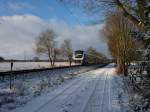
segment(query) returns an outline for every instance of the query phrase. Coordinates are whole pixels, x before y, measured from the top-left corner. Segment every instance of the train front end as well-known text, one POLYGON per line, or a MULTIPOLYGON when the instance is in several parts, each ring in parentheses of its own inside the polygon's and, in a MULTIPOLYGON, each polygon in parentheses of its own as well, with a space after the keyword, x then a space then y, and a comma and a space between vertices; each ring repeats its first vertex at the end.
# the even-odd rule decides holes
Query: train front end
POLYGON ((80 50, 78 50, 74 52, 73 57, 74 62, 78 64, 83 64, 84 62, 84 51, 80 50))

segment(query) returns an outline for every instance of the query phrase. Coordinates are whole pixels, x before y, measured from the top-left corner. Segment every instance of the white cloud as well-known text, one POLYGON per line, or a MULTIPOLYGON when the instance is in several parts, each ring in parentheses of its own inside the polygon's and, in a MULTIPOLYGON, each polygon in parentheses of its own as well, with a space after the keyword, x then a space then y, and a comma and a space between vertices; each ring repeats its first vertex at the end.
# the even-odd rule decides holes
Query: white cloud
POLYGON ((55 32, 58 36, 57 39, 59 42, 59 43, 63 41, 64 39, 68 38, 72 40, 73 45, 74 49, 81 49, 85 50, 86 47, 92 46, 98 49, 102 52, 106 54, 108 53, 106 43, 99 38, 99 31, 102 27, 104 25, 86 26, 79 26, 71 27, 66 24, 63 22, 54 20, 50 20, 47 22, 36 16, 30 15, 17 15, 15 16, 4 16, 0 17, 0 55, 9 58, 15 58, 13 57, 19 58, 23 58, 24 53, 26 53, 27 56, 33 56, 34 54, 33 50, 35 41, 35 39, 39 34, 41 32, 47 29, 48 28, 50 28, 55 31, 55 32))

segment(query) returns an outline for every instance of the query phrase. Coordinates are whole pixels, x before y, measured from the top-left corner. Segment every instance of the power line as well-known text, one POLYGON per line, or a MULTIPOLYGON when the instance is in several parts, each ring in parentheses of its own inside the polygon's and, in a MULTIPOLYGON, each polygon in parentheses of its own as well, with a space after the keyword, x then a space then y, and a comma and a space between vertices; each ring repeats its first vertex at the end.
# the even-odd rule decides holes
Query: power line
MULTIPOLYGON (((68 9, 69 14, 73 17, 74 17, 74 18, 79 25, 84 26, 80 21, 74 14, 73 12, 65 3, 61 2, 65 8, 67 11, 68 9)), ((82 28, 82 31, 86 34, 88 34, 88 31, 86 29, 82 28)), ((60 4, 60 1, 56 0, 58 4, 59 2, 60 4)), ((91 36, 91 38, 92 38, 92 37, 91 36)))
MULTIPOLYGON (((70 10, 70 9, 65 3, 61 2, 62 5, 63 3, 63 7, 64 6, 67 11, 68 9, 69 14, 73 16, 74 16, 74 18, 79 25, 83 26, 83 24, 81 24, 80 20, 75 16, 72 10, 70 10)), ((61 3, 57 0, 55 0, 59 3, 61 3)))
MULTIPOLYGON (((79 25, 84 26, 80 21, 74 14, 73 12, 65 3, 61 2, 65 8, 67 11, 68 9, 69 14, 73 17, 74 17, 74 18, 79 25)), ((86 34, 88 34, 88 32, 86 31, 87 30, 83 28, 82 31, 86 34)), ((61 3, 57 0, 56 1, 58 2, 56 3, 61 3)))

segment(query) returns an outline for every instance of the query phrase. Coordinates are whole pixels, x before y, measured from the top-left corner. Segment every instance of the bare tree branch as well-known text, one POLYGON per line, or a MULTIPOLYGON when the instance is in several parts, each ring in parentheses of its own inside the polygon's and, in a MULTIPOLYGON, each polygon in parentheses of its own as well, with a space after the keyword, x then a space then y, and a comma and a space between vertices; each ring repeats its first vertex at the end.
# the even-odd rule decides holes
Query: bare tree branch
POLYGON ((36 52, 39 54, 46 54, 48 57, 52 67, 54 66, 54 64, 57 52, 56 51, 56 46, 55 35, 53 31, 52 30, 48 30, 46 31, 41 33, 37 39, 36 42, 36 52))
POLYGON ((142 21, 140 21, 126 10, 124 6, 124 4, 123 4, 118 0, 114 0, 115 3, 118 7, 119 8, 122 10, 124 16, 128 17, 134 24, 139 26, 140 24, 141 26, 140 22, 142 21))
POLYGON ((62 44, 61 48, 62 52, 64 55, 65 56, 66 56, 70 66, 71 66, 72 61, 73 51, 71 43, 71 41, 67 39, 66 38, 62 44))

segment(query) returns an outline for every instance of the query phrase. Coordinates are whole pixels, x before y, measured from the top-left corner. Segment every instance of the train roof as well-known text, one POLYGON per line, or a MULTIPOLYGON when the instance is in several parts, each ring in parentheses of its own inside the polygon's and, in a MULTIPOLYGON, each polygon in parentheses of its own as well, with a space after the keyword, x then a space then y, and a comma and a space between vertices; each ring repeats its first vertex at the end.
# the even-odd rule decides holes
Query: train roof
POLYGON ((76 51, 82 52, 86 52, 82 50, 76 50, 73 52, 78 52, 76 51))

